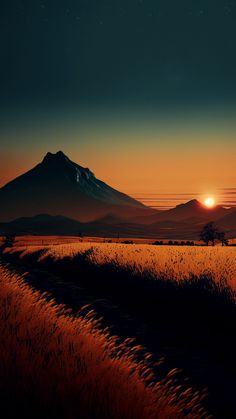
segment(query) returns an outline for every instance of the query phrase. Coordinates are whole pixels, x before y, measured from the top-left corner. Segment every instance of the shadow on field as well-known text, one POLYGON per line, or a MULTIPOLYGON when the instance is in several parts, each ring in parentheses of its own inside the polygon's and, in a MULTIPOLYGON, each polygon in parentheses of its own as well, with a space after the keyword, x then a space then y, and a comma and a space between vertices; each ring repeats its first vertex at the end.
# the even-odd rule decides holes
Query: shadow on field
POLYGON ((184 375, 190 377, 190 383, 199 389, 208 388, 208 398, 207 407, 216 418, 227 419, 236 417, 235 396, 235 380, 236 366, 235 362, 236 344, 235 338, 236 324, 236 307, 233 292, 224 284, 217 285, 210 277, 203 276, 179 283, 160 277, 153 279, 148 272, 141 274, 135 274, 132 270, 119 267, 114 264, 109 264, 100 266, 92 264, 87 257, 91 252, 90 250, 73 258, 68 257, 55 261, 50 256, 38 261, 39 257, 43 255, 43 250, 20 258, 20 253, 5 254, 4 259, 16 267, 21 265, 30 272, 27 278, 32 283, 34 287, 43 291, 50 291, 55 299, 70 306, 76 311, 85 303, 91 303, 99 315, 104 316, 104 324, 112 327, 112 331, 116 333, 121 337, 136 337, 139 344, 143 345, 153 353, 156 361, 165 356, 166 361, 163 366, 158 368, 158 373, 162 374, 171 368, 176 367, 184 370, 184 375), (55 276, 50 279, 44 280, 45 274, 55 276), (57 281, 62 281, 60 286, 56 285, 57 281))

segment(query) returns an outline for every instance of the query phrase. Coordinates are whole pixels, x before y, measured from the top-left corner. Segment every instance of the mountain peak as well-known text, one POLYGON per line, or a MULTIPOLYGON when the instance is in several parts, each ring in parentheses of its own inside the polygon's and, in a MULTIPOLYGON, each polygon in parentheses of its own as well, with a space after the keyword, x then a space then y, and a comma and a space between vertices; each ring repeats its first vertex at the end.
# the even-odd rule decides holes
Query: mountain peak
POLYGON ((198 207, 202 207, 202 203, 196 199, 193 199, 189 201, 188 204, 189 206, 198 207))
POLYGON ((201 202, 196 199, 193 199, 185 203, 179 204, 175 207, 178 208, 187 208, 185 207, 192 208, 201 208, 203 207, 201 203, 201 202))
POLYGON ((56 161, 69 161, 68 157, 60 150, 59 151, 55 153, 47 152, 43 159, 43 162, 56 161))
POLYGON ((95 175, 87 168, 80 166, 69 158, 60 150, 55 153, 49 152, 45 155, 42 161, 30 170, 10 182, 0 189, 1 202, 0 215, 4 221, 25 216, 32 216, 45 213, 52 215, 59 214, 84 221, 96 219, 113 212, 119 215, 126 214, 131 214, 149 211, 149 209, 139 202, 125 194, 121 193, 95 177, 95 175))

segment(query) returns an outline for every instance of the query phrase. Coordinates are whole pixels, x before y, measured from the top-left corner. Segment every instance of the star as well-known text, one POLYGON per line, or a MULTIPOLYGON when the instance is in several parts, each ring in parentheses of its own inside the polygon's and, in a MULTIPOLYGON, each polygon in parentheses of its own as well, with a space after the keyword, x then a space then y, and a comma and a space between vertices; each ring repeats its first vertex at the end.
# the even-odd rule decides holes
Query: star
POLYGON ((198 11, 197 11, 196 15, 199 16, 203 16, 205 12, 206 11, 202 9, 198 11))
POLYGON ((232 13, 232 8, 229 6, 225 6, 227 7, 224 7, 225 14, 228 15, 232 13))

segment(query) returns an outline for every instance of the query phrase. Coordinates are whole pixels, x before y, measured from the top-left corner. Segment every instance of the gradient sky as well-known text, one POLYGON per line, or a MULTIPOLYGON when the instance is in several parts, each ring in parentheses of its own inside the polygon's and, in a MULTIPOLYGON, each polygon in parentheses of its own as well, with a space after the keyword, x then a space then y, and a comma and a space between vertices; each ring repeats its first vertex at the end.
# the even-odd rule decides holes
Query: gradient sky
POLYGON ((219 203, 235 205, 236 123, 236 2, 223 0, 167 0, 163 1, 153 0, 40 0, 6 0, 1 2, 0 31, 1 66, 0 71, 0 185, 36 164, 47 151, 63 150, 73 160, 95 172, 97 176, 111 185, 142 200, 152 206, 168 207, 195 197, 201 199, 207 195, 215 195, 219 203))

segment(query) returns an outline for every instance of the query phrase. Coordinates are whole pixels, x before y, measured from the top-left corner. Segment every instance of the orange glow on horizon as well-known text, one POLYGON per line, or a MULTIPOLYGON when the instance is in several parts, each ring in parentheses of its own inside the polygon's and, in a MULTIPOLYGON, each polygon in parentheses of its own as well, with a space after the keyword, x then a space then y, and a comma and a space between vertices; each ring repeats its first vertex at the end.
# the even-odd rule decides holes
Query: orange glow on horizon
POLYGON ((132 196, 148 206, 158 209, 167 209, 196 198, 205 206, 204 199, 213 196, 218 205, 229 207, 236 205, 235 194, 227 189, 236 185, 236 176, 232 169, 235 165, 235 145, 216 144, 212 154, 212 145, 205 140, 204 153, 201 144, 189 142, 183 140, 174 142, 167 138, 162 142, 147 137, 146 142, 139 141, 135 143, 129 138, 122 139, 122 145, 115 141, 102 140, 97 148, 94 138, 86 137, 87 141, 80 145, 72 144, 72 139, 69 147, 61 139, 56 146, 49 145, 49 137, 47 144, 32 147, 13 148, 5 149, 0 154, 0 187, 16 177, 26 172, 39 163, 48 151, 55 152, 60 149, 73 161, 85 167, 89 167, 96 177, 118 190, 132 196))

